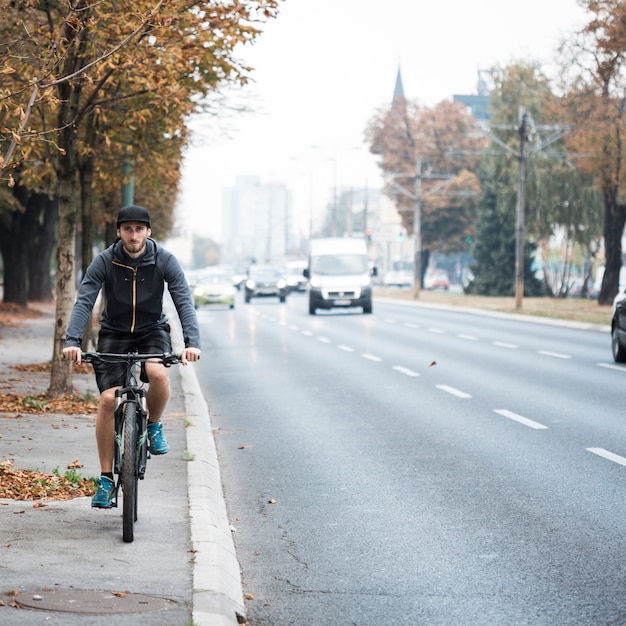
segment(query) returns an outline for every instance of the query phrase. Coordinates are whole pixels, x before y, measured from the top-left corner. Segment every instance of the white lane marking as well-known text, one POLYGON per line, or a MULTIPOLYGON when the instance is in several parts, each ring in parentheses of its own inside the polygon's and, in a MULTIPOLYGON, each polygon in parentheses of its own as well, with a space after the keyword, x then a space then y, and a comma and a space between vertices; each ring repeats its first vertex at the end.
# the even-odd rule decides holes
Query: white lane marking
POLYGON ((302 333, 303 335, 311 337, 313 336, 313 332, 308 330, 303 330, 302 333))
POLYGON ((605 363, 597 363, 597 366, 609 369, 612 369, 617 371, 626 372, 626 368, 624 367, 619 367, 621 366, 605 363))
POLYGON ((398 322, 395 319, 391 318, 386 318, 384 321, 387 323, 391 324, 395 324, 398 322))
POLYGON ((469 394, 447 385, 441 384, 436 386, 436 388, 456 396, 460 398, 470 398, 473 397, 469 394))
POLYGON ((511 349, 517 349, 518 345, 506 342, 499 341, 495 341, 494 340, 493 345, 500 347, 511 349))
POLYGON ((471 341, 478 341, 478 338, 474 336, 465 334, 458 334, 457 337, 463 339, 471 341))
POLYGON ((316 338, 318 339, 317 340, 323 343, 332 343, 332 340, 328 338, 321 336, 316 338))
POLYGON ((371 361, 378 362, 382 360, 381 358, 367 353, 363 353, 361 356, 366 359, 370 360, 371 361))
POLYGON ((427 331, 437 334, 446 334, 446 331, 442 329, 433 327, 431 327, 427 329, 429 330, 427 331))
POLYGON ((565 359, 569 359, 572 358, 571 355, 560 353, 548 351, 539 351, 538 353, 545 356, 549 356, 555 358, 565 359))
POLYGON ((398 365, 394 366, 392 366, 392 369, 400 373, 404 374, 408 376, 415 377, 420 376, 420 374, 414 371, 402 366, 398 365))
POLYGON ((405 327, 413 329, 417 329, 421 327, 417 324, 409 322, 404 324, 405 327))
POLYGON ((613 453, 602 448, 585 448, 590 452, 597 455, 614 462, 622 465, 626 466, 626 458, 613 453))
POLYGON ((519 415, 515 413, 505 409, 495 409, 494 412, 534 429, 548 429, 548 427, 535 421, 529 419, 519 415))
POLYGON ((298 331, 299 329, 300 328, 296 325, 292 325, 294 324, 288 326, 290 330, 298 331))
POLYGON ((354 352, 354 348, 351 347, 346 345, 341 344, 337 346, 338 348, 339 349, 348 352, 354 352))

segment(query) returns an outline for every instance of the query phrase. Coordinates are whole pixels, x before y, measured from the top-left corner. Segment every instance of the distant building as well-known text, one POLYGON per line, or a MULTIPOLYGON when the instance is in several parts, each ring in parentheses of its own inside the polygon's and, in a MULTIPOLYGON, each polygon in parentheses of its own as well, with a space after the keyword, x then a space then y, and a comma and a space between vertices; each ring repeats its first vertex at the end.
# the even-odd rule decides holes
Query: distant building
POLYGON ((237 266, 246 265, 253 259, 258 263, 281 262, 286 255, 291 244, 292 194, 283 183, 262 183, 257 176, 238 176, 233 187, 224 189, 222 207, 222 236, 221 257, 223 262, 237 266))
POLYGON ((485 122, 489 120, 489 104, 491 91, 489 85, 488 80, 491 76, 491 72, 487 70, 478 70, 477 93, 468 95, 457 94, 453 95, 453 101, 461 103, 470 108, 473 116, 478 122, 485 122))

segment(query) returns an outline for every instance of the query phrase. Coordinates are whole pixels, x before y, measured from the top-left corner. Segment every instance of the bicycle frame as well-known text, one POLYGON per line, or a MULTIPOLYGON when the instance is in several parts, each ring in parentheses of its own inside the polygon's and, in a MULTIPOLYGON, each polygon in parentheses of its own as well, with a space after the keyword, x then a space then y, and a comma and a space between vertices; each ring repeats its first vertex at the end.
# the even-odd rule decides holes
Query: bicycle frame
POLYGON ((114 473, 118 475, 118 480, 116 484, 116 493, 115 506, 117 506, 117 492, 120 486, 121 466, 123 447, 123 431, 127 404, 132 403, 136 405, 136 417, 138 425, 138 440, 137 444, 138 462, 138 478, 144 480, 148 456, 147 445, 147 393, 145 388, 138 385, 134 371, 136 363, 129 363, 127 368, 126 383, 124 387, 115 390, 116 404, 114 417, 115 423, 115 444, 114 473))

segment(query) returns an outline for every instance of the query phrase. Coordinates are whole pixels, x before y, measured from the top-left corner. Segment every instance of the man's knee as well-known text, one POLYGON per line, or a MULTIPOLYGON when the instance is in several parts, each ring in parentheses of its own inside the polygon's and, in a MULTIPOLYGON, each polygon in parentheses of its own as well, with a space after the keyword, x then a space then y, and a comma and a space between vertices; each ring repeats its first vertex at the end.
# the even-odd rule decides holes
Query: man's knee
POLYGON ((101 392, 99 402, 99 406, 106 410, 113 410, 115 406, 115 394, 116 388, 111 388, 105 390, 101 392))
POLYGON ((146 372, 148 376, 150 385, 157 388, 166 389, 169 387, 169 370, 160 364, 157 365, 147 364, 146 368, 146 372))

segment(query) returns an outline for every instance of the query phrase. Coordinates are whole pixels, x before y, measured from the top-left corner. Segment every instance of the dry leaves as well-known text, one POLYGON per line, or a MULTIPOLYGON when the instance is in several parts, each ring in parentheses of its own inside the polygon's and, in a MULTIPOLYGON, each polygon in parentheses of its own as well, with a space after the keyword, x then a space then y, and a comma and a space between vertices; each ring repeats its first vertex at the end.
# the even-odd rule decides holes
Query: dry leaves
POLYGON ((34 395, 21 395, 17 394, 0 392, 0 413, 47 413, 70 414, 92 414, 97 412, 97 400, 83 397, 79 394, 56 399, 47 399, 45 393, 34 395))
MULTIPOLYGON (((58 473, 46 473, 37 471, 13 469, 11 460, 0 461, 0 498, 7 498, 15 500, 25 500, 29 501, 50 499, 55 500, 67 500, 77 497, 94 495, 96 488, 93 480, 81 477, 72 469, 62 475, 58 473)), ((82 467, 79 461, 75 460, 71 465, 82 467)), ((35 503, 34 508, 39 508, 43 504, 35 503)))

